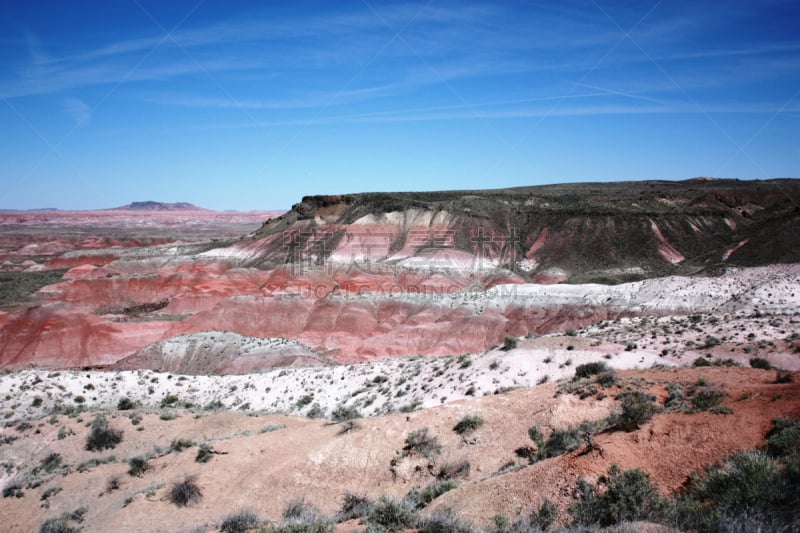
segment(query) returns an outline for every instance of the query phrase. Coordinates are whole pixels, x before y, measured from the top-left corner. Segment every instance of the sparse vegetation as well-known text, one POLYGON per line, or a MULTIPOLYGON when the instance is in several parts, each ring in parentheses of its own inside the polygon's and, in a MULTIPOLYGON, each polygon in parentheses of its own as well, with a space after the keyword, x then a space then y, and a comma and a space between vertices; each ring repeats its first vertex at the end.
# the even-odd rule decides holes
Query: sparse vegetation
POLYGON ((226 516, 223 520, 220 526, 220 533, 246 533, 257 528, 261 525, 261 521, 257 515, 251 511, 240 511, 240 512, 226 516))
POLYGON ((134 401, 127 397, 123 397, 118 401, 117 406, 117 410, 133 410, 136 406, 134 401))
POLYGON ((517 348, 518 342, 518 338, 510 336, 505 336, 504 339, 503 348, 506 352, 517 348))
POLYGON ((420 454, 429 460, 441 452, 441 445, 436 437, 431 433, 427 427, 423 427, 408 434, 406 438, 403 450, 406 455, 420 454))
POLYGON ((660 411, 659 406, 655 403, 656 397, 651 394, 644 393, 640 391, 625 392, 621 394, 621 413, 613 420, 613 424, 624 431, 635 431, 643 424, 651 419, 654 415, 660 411))
POLYGON ((187 475, 182 481, 174 483, 168 494, 168 500, 175 505, 179 507, 187 506, 194 503, 198 503, 202 498, 202 491, 200 486, 198 485, 196 476, 192 475, 187 475))
POLYGON ((342 498, 342 504, 338 516, 338 522, 364 517, 368 514, 372 506, 372 501, 362 494, 357 494, 346 491, 342 498))
POLYGON ((122 440, 123 432, 110 427, 106 418, 102 414, 98 414, 92 423, 91 430, 86 442, 86 449, 90 451, 96 451, 115 448, 122 440))
POLYGON ((609 369, 608 365, 602 361, 592 362, 579 365, 575 368, 575 378, 586 378, 608 371, 609 369))
POLYGON ((484 419, 480 416, 476 414, 467 414, 454 426, 453 430, 458 434, 464 437, 468 436, 479 428, 484 424, 484 419))
POLYGON ((149 457, 142 455, 138 456, 131 457, 127 462, 129 467, 128 474, 135 477, 141 477, 145 473, 148 468, 148 463, 149 457))
POLYGON ((568 508, 576 526, 599 525, 605 527, 627 521, 645 520, 658 516, 664 505, 656 488, 650 480, 649 475, 640 469, 622 470, 615 464, 608 469, 608 475, 599 477, 597 487, 580 478, 578 482, 577 501, 568 508))
POLYGON ((393 532, 411 528, 415 525, 417 518, 417 512, 415 508, 407 502, 398 500, 393 497, 384 495, 379 498, 372 507, 367 515, 368 523, 379 526, 393 532))

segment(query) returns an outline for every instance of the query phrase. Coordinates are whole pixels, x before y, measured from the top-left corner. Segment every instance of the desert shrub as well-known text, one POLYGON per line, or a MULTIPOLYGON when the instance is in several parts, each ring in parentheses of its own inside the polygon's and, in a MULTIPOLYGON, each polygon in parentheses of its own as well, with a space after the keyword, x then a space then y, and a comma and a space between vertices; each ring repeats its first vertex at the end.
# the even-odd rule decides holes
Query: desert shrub
POLYGON ((569 328, 565 330, 565 335, 573 337, 577 335, 577 331, 571 328, 569 328))
POLYGON ((414 526, 417 518, 417 510, 406 502, 398 500, 393 497, 384 495, 379 498, 372 507, 367 516, 368 523, 383 527, 389 531, 400 531, 414 526))
POLYGON ((306 394, 308 395, 303 395, 296 403, 297 408, 300 409, 306 406, 311 404, 314 398, 314 394, 306 394))
POLYGON ((361 414, 355 406, 347 406, 343 404, 339 404, 331 413, 331 417, 334 421, 339 422, 350 420, 358 418, 361 418, 361 414))
POLYGON ((712 386, 707 385, 694 388, 690 400, 694 408, 699 411, 707 410, 720 404, 726 394, 712 386))
POLYGON ((615 421, 616 427, 628 432, 637 430, 642 424, 650 420, 659 410, 659 406, 655 403, 656 397, 650 394, 644 393, 640 391, 630 391, 622 394, 621 412, 615 421))
POLYGON ((195 443, 192 440, 183 438, 177 438, 172 441, 170 445, 170 451, 173 452, 179 453, 185 449, 194 446, 195 443))
POLYGON ((198 502, 202 499, 202 491, 196 480, 196 476, 188 475, 182 481, 174 483, 168 494, 168 500, 172 503, 179 507, 183 507, 198 502))
POLYGON ((407 455, 418 454, 430 459, 441 452, 442 447, 436 436, 432 435, 427 427, 423 427, 408 434, 405 440, 404 451, 407 455))
POLYGON ((578 500, 568 508, 575 525, 598 525, 606 527, 625 521, 647 520, 660 513, 663 504, 656 488, 652 483, 647 473, 639 469, 635 469, 622 471, 616 464, 609 468, 607 476, 601 476, 598 480, 598 487, 591 485, 582 478, 578 480, 578 500))
POLYGON ((69 526, 69 522, 67 517, 60 517, 47 519, 40 527, 39 532, 42 533, 78 533, 81 528, 69 526))
POLYGON ((162 408, 167 407, 172 407, 178 405, 181 399, 177 396, 172 394, 167 394, 161 399, 160 405, 162 408))
POLYGON ((800 454, 800 418, 791 419, 779 418, 774 421, 774 426, 767 435, 767 449, 770 454, 775 457, 787 457, 796 454, 800 454))
POLYGON ((118 401, 117 406, 117 410, 130 410, 135 408, 135 403, 131 399, 127 397, 123 397, 118 401))
POLYGON ((228 515, 223 519, 220 528, 220 533, 245 533, 260 526, 261 522, 259 518, 254 512, 248 511, 241 511, 234 514, 228 515))
POLYGON ((145 473, 148 468, 148 457, 144 456, 137 456, 130 458, 127 462, 129 466, 128 474, 135 477, 141 477, 145 473))
POLYGON ((114 475, 107 480, 106 485, 106 492, 110 493, 120 488, 120 480, 121 482, 120 476, 114 475))
POLYGON ((90 451, 97 451, 105 449, 112 449, 121 442, 123 433, 121 430, 117 430, 110 427, 106 418, 102 414, 98 414, 93 421, 91 426, 91 430, 87 438, 86 449, 90 451))
POLYGON ((41 396, 35 396, 32 401, 31 403, 31 407, 39 407, 43 404, 43 400, 41 396))
POLYGON ((466 460, 461 460, 451 463, 445 463, 439 467, 438 471, 436 474, 437 479, 443 480, 447 479, 464 478, 468 477, 470 470, 470 463, 466 460))
POLYGON ((77 471, 82 473, 103 464, 111 463, 116 461, 116 457, 114 455, 110 455, 102 458, 93 458, 87 461, 80 463, 76 468, 77 471))
POLYGON ((12 497, 20 498, 24 496, 23 488, 23 484, 16 480, 8 482, 3 488, 2 493, 3 498, 7 498, 12 497))
POLYGON ((414 503, 420 510, 430 504, 433 500, 445 493, 456 488, 458 485, 453 479, 446 479, 444 480, 437 480, 431 483, 419 491, 413 491, 406 497, 409 501, 414 503))
POLYGON ((503 348, 505 351, 509 351, 516 348, 518 344, 518 339, 515 337, 509 336, 505 336, 504 339, 503 348))
POLYGON ((313 419, 325 418, 326 414, 326 410, 322 406, 315 402, 309 409, 306 413, 306 417, 313 419))
POLYGON ((793 380, 792 372, 778 369, 776 374, 775 383, 780 384, 791 383, 793 380))
POLYGON ((772 367, 771 363, 766 359, 758 357, 754 357, 750 359, 749 363, 752 368, 764 369, 765 370, 770 370, 772 367))
POLYGON ((62 488, 58 486, 52 486, 45 490, 42 494, 40 498, 40 501, 45 501, 56 494, 57 494, 62 491, 62 488))
POLYGON ((488 533, 529 533, 546 531, 554 525, 557 518, 558 507, 546 498, 538 509, 532 509, 527 512, 521 513, 516 520, 512 522, 505 515, 494 515, 492 526, 488 529, 488 533))
POLYGON ((476 414, 468 414, 461 418, 461 420, 452 428, 456 433, 462 436, 467 436, 479 428, 484 424, 484 419, 480 416, 476 414))
POLYGON ((693 366, 696 367, 703 367, 712 366, 711 362, 707 360, 708 359, 701 357, 697 357, 693 362, 693 366))
POLYGON ((682 530, 693 529, 701 532, 724 531, 791 531, 800 521, 800 481, 787 475, 782 469, 779 461, 759 451, 745 451, 732 456, 720 464, 709 469, 704 477, 696 477, 688 491, 675 501, 672 512, 672 522, 682 530))
POLYGON ((43 470, 47 473, 50 473, 54 470, 61 466, 62 462, 62 456, 57 453, 51 453, 42 460, 39 467, 39 470, 43 470))
POLYGON ((79 508, 71 512, 62 513, 59 517, 47 519, 40 527, 40 533, 76 533, 80 531, 80 527, 72 527, 70 524, 71 521, 82 522, 87 510, 84 506, 79 508))
POLYGON ((276 533, 328 533, 333 531, 334 527, 333 522, 323 515, 320 512, 316 507, 302 499, 292 500, 286 504, 283 511, 283 523, 277 526, 272 526, 272 531, 276 533))
POLYGON ((608 370, 598 373, 596 377, 596 382, 602 386, 602 387, 607 388, 614 386, 617 382, 617 378, 616 373, 613 369, 608 369, 608 370))
POLYGON ((342 504, 338 516, 338 521, 345 521, 358 518, 362 518, 368 514, 373 502, 364 495, 352 493, 346 490, 342 498, 342 504))
POLYGON ((436 509, 429 515, 418 520, 416 526, 416 530, 420 533, 472 533, 474 529, 470 521, 459 518, 450 508, 436 509))
POLYGON ((578 428, 566 428, 568 429, 554 431, 545 443, 544 448, 539 450, 539 459, 555 457, 568 453, 580 447, 582 440, 582 435, 578 428))
POLYGON ((263 426, 259 431, 259 433, 266 433, 275 431, 286 428, 287 427, 283 424, 277 423, 273 423, 263 426))
POLYGON ((197 454, 194 460, 199 463, 207 463, 212 457, 216 452, 210 444, 206 443, 202 443, 198 448, 197 454))
POLYGON ((575 378, 587 378, 591 376, 596 375, 602 372, 609 370, 609 368, 605 362, 600 361, 596 362, 592 362, 579 365, 575 368, 575 378))

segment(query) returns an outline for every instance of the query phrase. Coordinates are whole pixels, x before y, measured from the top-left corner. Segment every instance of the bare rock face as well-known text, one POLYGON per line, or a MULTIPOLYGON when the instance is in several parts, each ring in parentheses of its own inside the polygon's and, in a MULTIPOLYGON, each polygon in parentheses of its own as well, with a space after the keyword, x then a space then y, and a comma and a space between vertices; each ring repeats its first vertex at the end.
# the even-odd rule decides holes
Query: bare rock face
POLYGON ((182 335, 152 344, 121 360, 115 366, 120 369, 132 369, 148 368, 183 374, 242 374, 279 366, 327 364, 327 360, 296 341, 279 338, 267 339, 248 337, 228 332, 213 331, 194 334, 182 335))
POLYGON ((790 313, 797 309, 800 238, 793 229, 799 221, 800 185, 795 179, 752 182, 729 180, 691 180, 683 182, 645 182, 561 185, 472 192, 388 193, 309 197, 240 239, 206 240, 216 233, 224 237, 251 218, 182 207, 111 210, 81 217, 73 213, 13 214, 4 254, 16 273, 1 281, 14 289, 0 294, 29 294, 22 304, 10 295, 0 319, 0 367, 143 366, 189 372, 236 372, 302 362, 355 362, 401 355, 453 355, 480 352, 510 336, 550 333, 619 317, 711 312, 742 313, 790 313), (303 344, 246 350, 234 336, 206 347, 201 340, 210 330, 263 339, 288 338, 303 344), (202 222, 193 242, 174 242, 175 236, 193 216, 202 222), (23 241, 29 229, 41 237, 60 223, 73 226, 60 239, 23 241), (111 220, 126 220, 124 245, 107 247, 116 238, 111 220), (67 269, 57 284, 44 275, 56 267, 67 269), (99 242, 88 237, 103 224, 110 228, 99 242))

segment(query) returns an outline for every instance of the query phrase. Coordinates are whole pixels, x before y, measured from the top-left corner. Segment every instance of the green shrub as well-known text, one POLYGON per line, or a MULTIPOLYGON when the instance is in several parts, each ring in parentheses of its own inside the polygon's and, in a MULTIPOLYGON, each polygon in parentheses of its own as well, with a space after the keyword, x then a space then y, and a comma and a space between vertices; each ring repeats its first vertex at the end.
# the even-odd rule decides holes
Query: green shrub
POLYGON ((168 394, 161 399, 160 405, 162 408, 167 407, 171 407, 175 406, 180 403, 180 398, 177 396, 172 394, 168 394))
POLYGON ((582 435, 578 428, 568 428, 563 430, 554 431, 546 442, 543 450, 539 449, 539 459, 555 457, 568 453, 579 448, 582 442, 582 435))
POLYGON ((136 456, 129 459, 128 462, 129 467, 128 474, 135 477, 141 477, 145 473, 149 466, 148 463, 149 458, 146 456, 136 456))
POLYGON ((751 367, 754 368, 762 369, 766 370, 770 370, 772 367, 771 363, 767 359, 756 357, 752 357, 749 362, 751 367))
POLYGON ((348 491, 343 494, 342 503, 338 516, 338 521, 345 521, 365 517, 369 512, 373 502, 364 495, 352 493, 348 491))
POLYGON ((456 488, 458 485, 453 479, 446 479, 444 480, 436 480, 428 485, 420 491, 412 491, 407 497, 409 501, 414 503, 420 510, 430 504, 433 500, 445 493, 456 488))
POLYGON ((462 460, 451 463, 445 463, 440 466, 436 475, 437 479, 443 480, 468 477, 471 468, 470 463, 466 460, 462 460))
POLYGON ((712 386, 706 386, 696 387, 693 391, 690 400, 695 409, 699 411, 707 410, 720 404, 726 395, 721 391, 712 386))
POLYGON ((612 368, 607 370, 599 373, 596 377, 596 382, 602 386, 602 387, 607 388, 614 386, 617 382, 617 378, 616 373, 612 368))
POLYGON ((57 453, 51 453, 42 460, 39 467, 40 470, 44 470, 46 473, 50 473, 54 470, 61 466, 62 462, 62 456, 57 453))
POLYGON ((484 424, 484 419, 480 416, 476 414, 468 414, 461 418, 461 420, 454 426, 453 430, 458 434, 462 436, 467 436, 479 428, 484 424))
POLYGON ((309 394, 302 396, 296 403, 297 409, 301 409, 306 406, 311 404, 314 398, 314 394, 309 394))
POLYGON ((800 453, 800 418, 791 419, 779 418, 774 421, 774 427, 767 435, 767 449, 770 454, 775 457, 787 457, 791 455, 800 453))
POLYGON ((331 413, 331 417, 334 421, 339 422, 360 418, 361 418, 361 414, 355 406, 347 406, 343 404, 339 404, 331 413))
POLYGON ((408 434, 405 440, 405 444, 403 449, 406 455, 418 454, 430 459, 441 452, 442 447, 439 442, 437 437, 431 434, 428 428, 424 427, 408 434))
POLYGON ((620 395, 622 400, 621 405, 622 413, 616 418, 616 427, 628 432, 637 430, 643 424, 651 419, 655 414, 659 412, 659 406, 655 403, 656 397, 650 394, 644 393, 640 391, 630 391, 620 395))
POLYGON ((418 520, 416 526, 416 530, 420 533, 471 533, 475 530, 470 522, 460 518, 449 508, 442 508, 434 511, 427 516, 418 520))
POLYGON ((404 501, 400 501, 393 497, 385 495, 379 498, 372 507, 367 516, 368 523, 382 527, 389 531, 399 531, 414 527, 417 517, 417 512, 415 508, 404 501))
POLYGON ((78 533, 81 528, 69 526, 68 517, 61 517, 48 519, 40 526, 39 533, 78 533))
POLYGON ((516 348, 518 344, 518 339, 515 337, 509 336, 505 336, 504 339, 503 348, 505 351, 509 351, 516 348))
POLYGON ((175 505, 179 507, 187 506, 194 503, 198 503, 202 498, 202 491, 196 480, 196 476, 188 475, 182 481, 174 483, 168 494, 168 500, 175 505))
POLYGON ((206 443, 202 443, 198 448, 197 454, 194 460, 199 463, 207 463, 211 459, 213 455, 217 453, 210 444, 206 443))
POLYGON ((96 451, 115 448, 122 440, 123 432, 110 427, 106 418, 102 414, 98 414, 95 418, 92 423, 90 432, 87 438, 86 449, 90 451, 96 451))
POLYGON ((261 525, 261 521, 255 513, 250 511, 240 511, 240 512, 226 516, 223 520, 220 529, 220 533, 245 533, 258 527, 261 525))
POLYGON ((276 533, 328 533, 333 531, 334 527, 333 522, 326 517, 315 507, 301 498, 302 499, 292 500, 286 504, 283 511, 283 523, 278 526, 273 526, 272 531, 276 533))
POLYGON ((701 357, 697 357, 693 362, 693 366, 696 367, 703 367, 712 366, 711 362, 707 360, 708 359, 701 357))
POLYGON ((127 397, 123 397, 118 401, 117 406, 117 410, 130 410, 135 408, 135 403, 131 399, 127 397))
POLYGON ((194 446, 195 443, 192 440, 183 438, 173 439, 170 445, 170 451, 173 452, 179 453, 185 449, 194 446))
POLYGON ((639 469, 622 471, 616 464, 609 468, 607 476, 600 476, 597 488, 581 478, 578 482, 578 500, 568 508, 576 526, 598 525, 605 527, 625 521, 647 520, 659 514, 663 504, 656 488, 652 483, 647 473, 639 469))
POLYGON ((23 484, 18 481, 14 480, 9 482, 3 487, 2 494, 3 498, 7 498, 12 497, 20 498, 24 496, 23 488, 23 484))
POLYGON ((793 377, 792 372, 778 369, 776 374, 775 383, 778 384, 793 383, 793 377))
POLYGON ((575 378, 587 378, 591 376, 596 375, 609 370, 609 368, 605 362, 599 361, 597 362, 592 362, 579 365, 575 368, 575 378))

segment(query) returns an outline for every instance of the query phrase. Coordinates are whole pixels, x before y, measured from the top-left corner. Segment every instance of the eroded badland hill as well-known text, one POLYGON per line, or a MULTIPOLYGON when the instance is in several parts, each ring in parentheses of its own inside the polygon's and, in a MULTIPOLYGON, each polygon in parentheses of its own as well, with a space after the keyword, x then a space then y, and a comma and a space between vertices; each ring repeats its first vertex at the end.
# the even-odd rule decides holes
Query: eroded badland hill
POLYGON ((8 531, 246 531, 263 529, 285 531, 544 531, 564 527, 640 531, 793 531, 798 529, 800 440, 800 241, 800 183, 796 180, 745 181, 697 179, 680 182, 589 183, 481 191, 306 196, 287 213, 220 213, 184 206, 166 208, 144 205, 90 213, 49 211, 1 213, 0 408, 5 423, 0 438, 0 512, 8 531))

